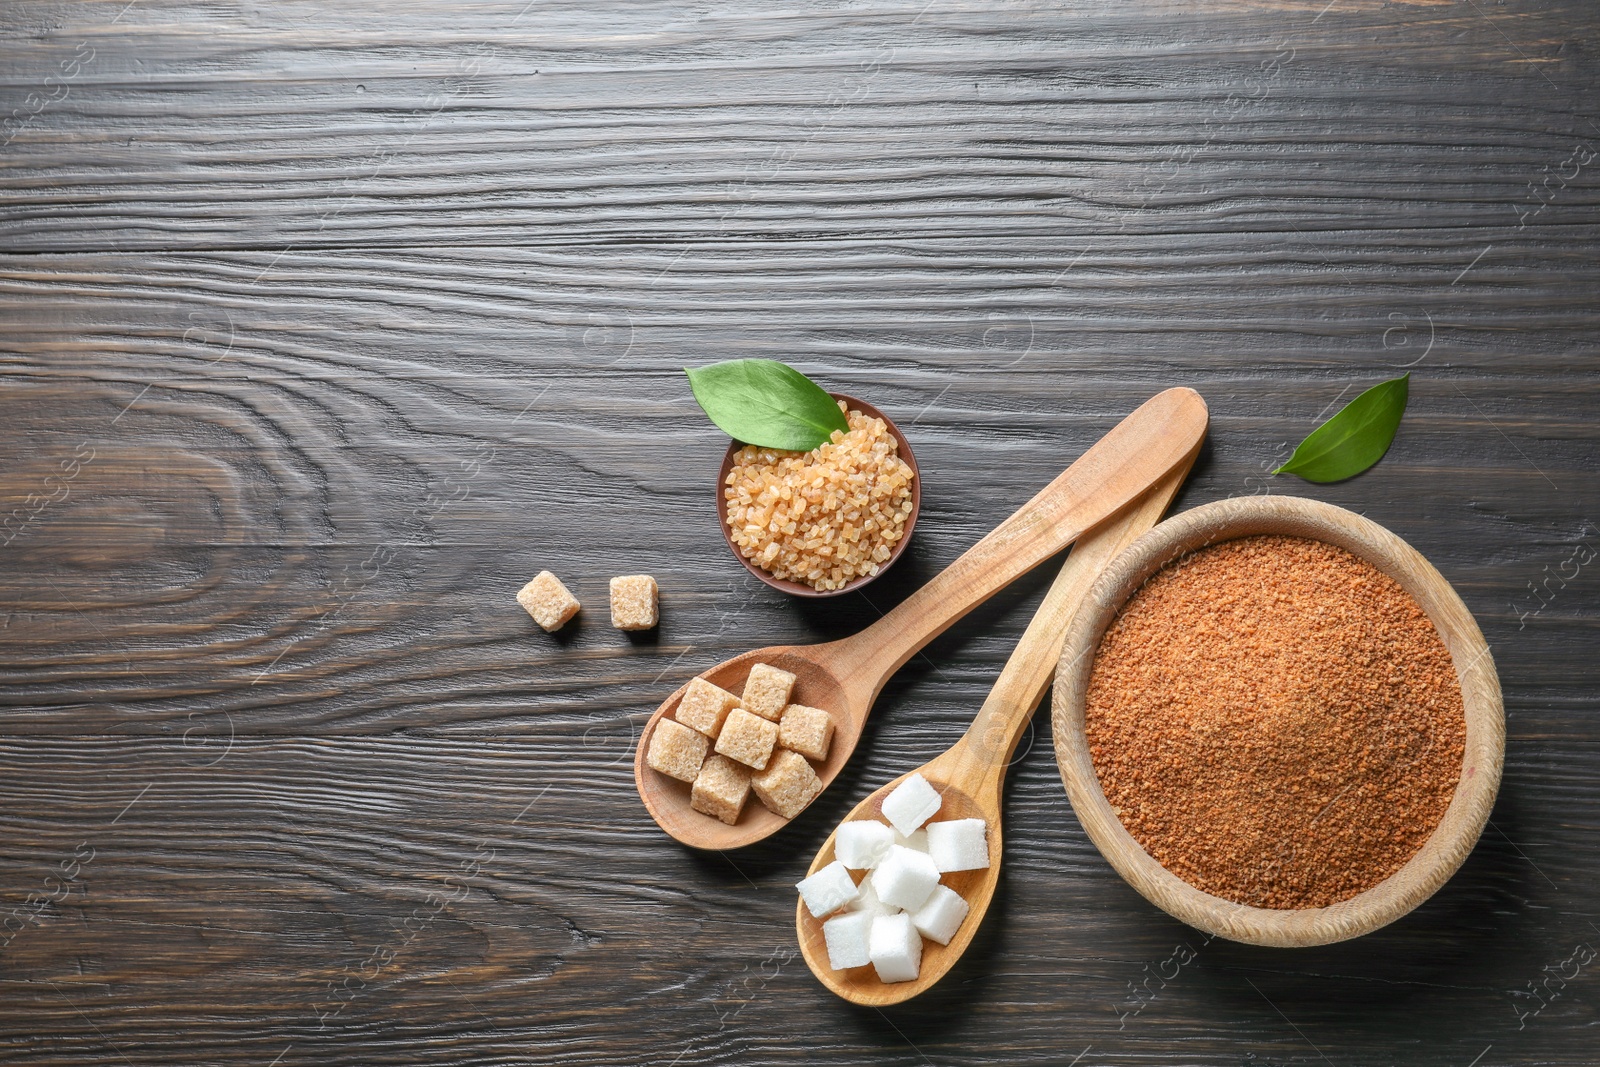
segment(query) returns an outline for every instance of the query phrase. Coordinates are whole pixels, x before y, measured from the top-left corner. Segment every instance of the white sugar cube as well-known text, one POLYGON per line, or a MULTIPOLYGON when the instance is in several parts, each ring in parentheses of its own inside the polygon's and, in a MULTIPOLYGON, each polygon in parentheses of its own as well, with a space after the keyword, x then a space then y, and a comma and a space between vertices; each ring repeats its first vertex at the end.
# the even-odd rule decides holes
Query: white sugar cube
POLYGON ((926 829, 921 829, 909 835, 905 835, 895 832, 895 843, 922 853, 928 853, 928 837, 926 829))
POLYGON ((857 820, 843 823, 837 830, 835 838, 835 855, 847 868, 859 870, 875 868, 894 842, 894 831, 888 826, 874 820, 857 820))
POLYGON ((861 912, 871 915, 881 915, 894 914, 900 912, 901 908, 885 904, 880 900, 869 878, 860 883, 858 898, 848 905, 848 910, 854 912, 861 912))
POLYGON ((869 944, 869 958, 881 982, 888 983, 915 980, 919 971, 923 940, 912 924, 910 916, 903 914, 875 917, 872 921, 869 944))
POLYGON ((881 902, 888 905, 914 911, 921 907, 939 881, 940 873, 930 857, 902 846, 892 845, 887 854, 870 876, 871 884, 881 902))
POLYGON ((989 868, 990 862, 986 834, 986 820, 970 818, 936 822, 927 824, 928 852, 938 869, 943 873, 989 868))
POLYGON ((870 931, 875 916, 862 911, 849 911, 822 924, 830 965, 835 971, 863 966, 870 962, 870 931))
POLYGON ((795 885, 813 917, 822 918, 857 898, 858 890, 848 871, 842 863, 835 861, 814 874, 800 881, 795 885))
POLYGON ((913 925, 921 934, 943 945, 948 945, 968 913, 969 906, 962 896, 947 886, 939 885, 934 890, 922 907, 912 917, 913 925))
POLYGON ((942 801, 940 794, 918 773, 912 775, 893 790, 883 801, 881 806, 883 815, 898 832, 908 836, 916 831, 934 814, 938 811, 942 801))

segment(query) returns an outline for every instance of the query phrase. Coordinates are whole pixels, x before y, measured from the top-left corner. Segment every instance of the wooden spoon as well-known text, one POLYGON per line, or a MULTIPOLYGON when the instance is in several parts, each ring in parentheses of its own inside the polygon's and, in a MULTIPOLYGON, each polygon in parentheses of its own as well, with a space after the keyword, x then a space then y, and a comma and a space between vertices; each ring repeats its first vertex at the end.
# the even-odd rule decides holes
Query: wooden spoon
MULTIPOLYGON (((800 900, 796 907, 797 937, 807 964, 824 986, 852 1003, 880 1007, 905 1001, 932 986, 955 965, 977 930, 997 887, 1002 855, 1001 808, 1003 780, 1015 749, 1053 677, 1071 617, 1096 577, 1126 546, 1157 523, 1192 466, 1193 453, 1132 508, 1084 536, 1073 549, 969 729, 951 748, 921 767, 895 779, 865 798, 844 820, 882 819, 881 801, 909 775, 919 773, 942 795, 942 806, 930 821, 976 818, 986 819, 990 865, 987 869, 948 873, 940 881, 962 895, 971 909, 947 947, 924 938, 919 977, 908 982, 882 983, 871 965, 841 970, 830 967, 821 919, 814 918, 800 900)), ((835 831, 823 844, 807 873, 813 874, 835 860, 835 831)))
MULTIPOLYGON (((933 579, 876 622, 852 637, 820 644, 764 647, 721 663, 700 676, 738 695, 753 664, 766 663, 797 675, 791 701, 828 710, 834 718, 835 731, 827 759, 815 769, 825 786, 832 782, 855 749, 873 703, 886 680, 915 653, 964 614, 1140 496, 1181 463, 1186 470, 1206 433, 1207 409, 1204 400, 1192 389, 1173 387, 1144 402, 1038 494, 933 579)), ((636 784, 647 810, 670 836, 691 847, 720 850, 744 846, 763 839, 788 823, 751 798, 734 826, 689 807, 689 785, 648 768, 644 759, 656 724, 676 709, 685 687, 680 687, 661 704, 644 728, 634 757, 636 784)))

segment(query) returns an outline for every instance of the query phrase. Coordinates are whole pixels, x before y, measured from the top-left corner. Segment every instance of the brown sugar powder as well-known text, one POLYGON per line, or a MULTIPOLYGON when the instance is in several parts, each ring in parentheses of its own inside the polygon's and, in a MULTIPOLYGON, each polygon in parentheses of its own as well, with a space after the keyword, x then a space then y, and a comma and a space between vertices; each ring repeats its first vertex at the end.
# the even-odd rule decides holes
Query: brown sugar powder
POLYGON ((1155 574, 1125 605, 1101 641, 1086 698, 1086 734, 1102 789, 1130 833, 1160 864, 1195 887, 1235 902, 1277 910, 1322 907, 1354 896, 1390 876, 1415 854, 1443 817, 1463 765, 1466 714, 1449 651, 1421 607, 1392 579, 1343 548, 1305 538, 1270 535, 1240 538, 1201 549, 1155 574))

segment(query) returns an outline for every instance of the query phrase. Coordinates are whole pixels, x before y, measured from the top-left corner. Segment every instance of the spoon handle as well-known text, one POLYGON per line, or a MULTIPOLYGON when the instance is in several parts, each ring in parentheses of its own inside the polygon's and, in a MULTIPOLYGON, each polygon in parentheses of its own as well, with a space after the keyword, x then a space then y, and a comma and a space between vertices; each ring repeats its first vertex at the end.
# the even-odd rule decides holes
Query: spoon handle
POLYGON ((1085 534, 1075 545, 970 727, 948 754, 953 758, 952 779, 976 797, 985 786, 997 789, 1021 737, 1050 684, 1057 667, 1069 622, 1093 581, 1120 552, 1159 521, 1188 474, 1194 458, 1192 453, 1129 509, 1085 534))
POLYGON ((1196 391, 1181 387, 1164 390, 1131 413, 1052 482, 932 580, 868 628, 835 646, 841 672, 871 686, 871 695, 916 652, 969 611, 1141 495, 1175 467, 1191 462, 1208 425, 1206 403, 1196 391))

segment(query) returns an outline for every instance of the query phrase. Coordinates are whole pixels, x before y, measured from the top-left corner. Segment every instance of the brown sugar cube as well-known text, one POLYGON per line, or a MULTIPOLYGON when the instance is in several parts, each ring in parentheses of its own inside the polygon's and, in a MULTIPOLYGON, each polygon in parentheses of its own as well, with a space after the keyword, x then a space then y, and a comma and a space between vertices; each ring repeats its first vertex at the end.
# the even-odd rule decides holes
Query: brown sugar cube
POLYGON ((778 744, 813 760, 821 761, 826 758, 834 729, 833 721, 827 712, 821 709, 798 704, 790 704, 785 709, 779 722, 778 744))
POLYGON ((796 679, 794 674, 765 664, 758 663, 752 667, 745 685, 741 702, 744 708, 767 719, 775 722, 781 717, 796 679))
POLYGON ((621 630, 646 630, 656 627, 658 620, 658 585, 651 575, 631 575, 610 578, 610 602, 612 626, 621 630))
POLYGON ((707 753, 711 741, 704 735, 671 719, 662 718, 657 724, 652 734, 646 761, 651 768, 670 777, 692 783, 698 775, 707 753))
POLYGON ((581 604, 552 572, 542 570, 536 577, 525 585, 516 595, 517 601, 544 630, 554 632, 580 611, 581 604))
POLYGON ((730 825, 737 822, 750 789, 750 770, 740 764, 721 755, 712 755, 706 759, 692 785, 690 804, 693 809, 715 817, 730 825))
POLYGON ((802 810, 822 791, 823 783, 805 758, 796 752, 781 748, 774 755, 766 771, 753 777, 751 784, 758 798, 769 810, 787 819, 792 818, 802 810))
POLYGON ((737 696, 699 677, 691 680, 674 714, 676 720, 711 738, 717 736, 729 712, 738 706, 739 700, 737 696))
POLYGON ((777 724, 757 716, 742 708, 735 708, 728 716, 716 740, 715 751, 732 758, 758 771, 765 769, 777 740, 778 730, 777 724))

